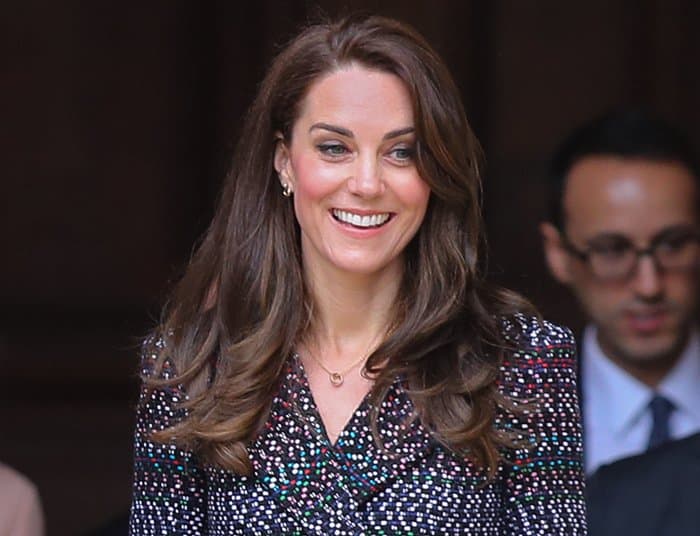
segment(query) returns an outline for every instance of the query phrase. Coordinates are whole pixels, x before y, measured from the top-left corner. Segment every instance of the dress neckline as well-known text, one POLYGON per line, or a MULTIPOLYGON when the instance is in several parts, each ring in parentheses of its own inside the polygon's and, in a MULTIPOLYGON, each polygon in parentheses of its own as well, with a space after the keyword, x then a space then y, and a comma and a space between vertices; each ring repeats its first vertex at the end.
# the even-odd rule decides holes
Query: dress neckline
MULTIPOLYGON (((335 449, 342 448, 345 439, 361 427, 362 420, 366 418, 372 408, 371 397, 373 393, 373 388, 368 391, 353 410, 337 437, 335 442, 331 441, 322 417, 315 397, 310 385, 307 373, 301 359, 299 353, 295 351, 291 356, 291 364, 293 368, 299 388, 309 401, 309 408, 303 412, 300 408, 296 408, 300 416, 308 422, 308 417, 312 417, 319 425, 311 427, 316 429, 316 430, 324 444, 330 448, 335 449)), ((296 387, 290 384, 289 388, 294 392, 296 387)), ((284 380, 289 382, 289 376, 284 380)))

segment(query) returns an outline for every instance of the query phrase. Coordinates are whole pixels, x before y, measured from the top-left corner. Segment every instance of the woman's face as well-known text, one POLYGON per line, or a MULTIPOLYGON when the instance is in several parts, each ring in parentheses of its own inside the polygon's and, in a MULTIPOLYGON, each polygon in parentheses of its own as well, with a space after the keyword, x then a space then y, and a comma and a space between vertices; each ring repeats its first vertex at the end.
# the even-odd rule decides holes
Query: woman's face
POLYGON ((394 75, 352 64, 318 79, 311 87, 300 108, 300 114, 293 127, 291 143, 279 142, 275 156, 275 166, 282 182, 292 186, 295 213, 301 229, 301 247, 306 271, 330 270, 367 275, 400 275, 403 268, 402 253, 422 224, 431 191, 418 172, 415 163, 415 125, 409 94, 402 81, 394 75))

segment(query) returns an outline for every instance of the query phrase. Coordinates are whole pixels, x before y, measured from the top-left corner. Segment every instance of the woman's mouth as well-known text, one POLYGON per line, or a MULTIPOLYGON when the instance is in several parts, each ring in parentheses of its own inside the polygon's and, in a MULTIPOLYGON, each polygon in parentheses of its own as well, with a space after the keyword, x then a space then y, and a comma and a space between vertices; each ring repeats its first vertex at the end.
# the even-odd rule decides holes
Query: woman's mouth
POLYGON ((392 215, 391 213, 385 213, 361 214, 339 209, 332 209, 331 213, 334 219, 342 223, 350 225, 357 228, 366 229, 379 227, 383 225, 391 219, 392 215))

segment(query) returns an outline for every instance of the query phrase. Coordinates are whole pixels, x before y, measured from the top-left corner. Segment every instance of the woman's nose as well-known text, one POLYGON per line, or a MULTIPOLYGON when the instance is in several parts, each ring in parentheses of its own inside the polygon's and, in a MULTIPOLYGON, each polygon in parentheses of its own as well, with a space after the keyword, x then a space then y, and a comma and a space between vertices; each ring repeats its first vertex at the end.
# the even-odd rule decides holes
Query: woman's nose
POLYGON ((375 197, 382 194, 386 188, 382 176, 382 169, 376 158, 369 156, 364 158, 358 158, 351 175, 348 180, 348 188, 352 194, 364 197, 375 197))

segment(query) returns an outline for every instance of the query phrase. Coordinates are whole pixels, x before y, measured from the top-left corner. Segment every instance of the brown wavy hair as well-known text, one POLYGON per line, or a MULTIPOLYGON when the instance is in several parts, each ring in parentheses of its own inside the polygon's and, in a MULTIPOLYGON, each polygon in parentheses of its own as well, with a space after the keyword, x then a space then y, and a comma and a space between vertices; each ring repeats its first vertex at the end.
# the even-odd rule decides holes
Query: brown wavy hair
POLYGON ((272 162, 278 133, 288 140, 304 97, 318 78, 352 63, 393 74, 403 81, 412 99, 416 133, 416 166, 432 190, 425 219, 404 254, 406 264, 390 333, 369 358, 367 368, 376 378, 371 396, 375 402, 383 399, 396 376, 401 376, 421 420, 437 440, 456 453, 472 458, 491 475, 495 473, 503 447, 513 445, 508 436, 493 427, 498 408, 509 406, 497 391, 496 381, 505 348, 500 319, 528 306, 520 297, 508 291, 487 287, 481 275, 482 223, 480 208, 481 186, 481 149, 468 123, 456 85, 440 57, 415 30, 394 20, 373 16, 363 16, 310 25, 291 41, 272 63, 249 110, 213 221, 171 296, 158 331, 166 344, 154 370, 144 378, 147 386, 182 385, 188 391, 187 416, 176 425, 153 435, 155 440, 172 442, 195 451, 203 460, 243 475, 252 473, 247 447, 263 428, 288 357, 309 327, 313 305, 302 272, 299 228, 290 201, 283 196, 272 162), (178 372, 165 381, 161 375, 164 364, 178 372))

